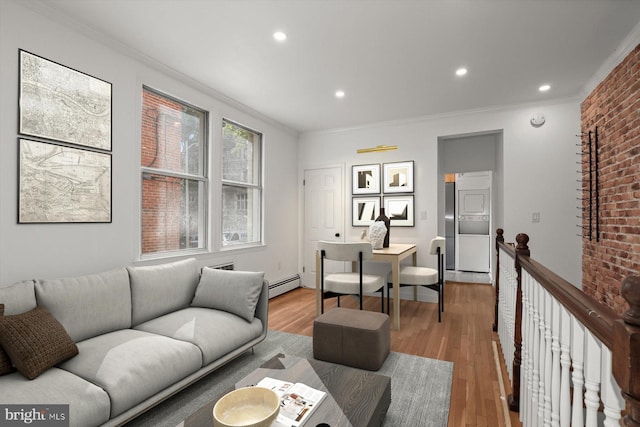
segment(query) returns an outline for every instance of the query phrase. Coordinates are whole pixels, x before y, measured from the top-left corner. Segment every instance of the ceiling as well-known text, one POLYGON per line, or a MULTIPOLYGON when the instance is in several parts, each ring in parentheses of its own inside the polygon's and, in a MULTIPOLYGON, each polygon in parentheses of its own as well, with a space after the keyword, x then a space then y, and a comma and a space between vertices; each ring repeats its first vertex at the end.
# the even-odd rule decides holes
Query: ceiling
POLYGON ((640 22, 640 1, 631 0, 189 0, 41 0, 41 5, 54 15, 61 14, 113 44, 127 46, 252 109, 299 132, 359 126, 371 123, 436 115, 462 111, 578 97, 602 65, 611 57, 640 22), (287 40, 279 43, 272 36, 277 29, 288 34, 287 40), (467 75, 459 78, 454 72, 462 66, 468 69, 467 75), (537 90, 542 83, 552 86, 546 93, 537 90), (345 90, 344 99, 333 96, 338 89, 345 90))

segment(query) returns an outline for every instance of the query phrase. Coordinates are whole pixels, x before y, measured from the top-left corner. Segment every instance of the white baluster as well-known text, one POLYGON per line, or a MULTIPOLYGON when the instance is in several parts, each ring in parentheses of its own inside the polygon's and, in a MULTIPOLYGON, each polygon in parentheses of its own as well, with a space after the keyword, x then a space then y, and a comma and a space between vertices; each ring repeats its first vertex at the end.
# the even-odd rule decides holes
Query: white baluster
POLYGON ((552 355, 551 392, 551 425, 554 427, 559 427, 560 411, 559 407, 560 403, 560 343, 559 339, 560 331, 560 303, 553 297, 551 309, 552 314, 551 323, 551 351, 552 355))
POLYGON ((530 277, 523 269, 522 284, 521 282, 522 298, 522 331, 521 364, 520 393, 519 417, 520 421, 524 423, 526 419, 526 412, 530 406, 528 390, 527 388, 528 370, 529 329, 528 324, 530 316, 529 309, 529 289, 530 277))
POLYGON ((617 383, 613 377, 612 368, 612 352, 602 344, 602 372, 601 376, 602 380, 602 389, 601 393, 604 409, 605 418, 604 423, 604 427, 616 427, 620 426, 621 412, 625 407, 625 403, 622 397, 620 389, 617 383))
POLYGON ((597 427, 597 412, 599 408, 600 373, 601 367, 601 359, 600 344, 590 331, 586 331, 586 344, 585 367, 585 400, 586 412, 585 427, 597 427))
POLYGON ((584 380, 583 372, 584 350, 584 327, 572 316, 572 333, 571 354, 573 370, 572 374, 573 388, 572 414, 571 421, 571 427, 584 427, 583 398, 584 394, 583 390, 584 380))
POLYGON ((539 405, 538 398, 540 371, 539 367, 540 363, 540 334, 539 330, 540 320, 540 312, 539 295, 537 287, 532 289, 533 303, 533 326, 532 331, 533 338, 532 359, 532 380, 531 384, 532 396, 531 400, 532 404, 530 419, 531 418, 531 427, 539 427, 538 408, 539 405))
POLYGON ((552 313, 552 297, 548 291, 543 290, 544 300, 545 323, 544 336, 545 345, 544 360, 544 425, 547 427, 551 427, 551 395, 552 373, 552 351, 551 347, 552 337, 551 331, 552 313))
POLYGON ((540 329, 540 381, 538 388, 538 420, 541 426, 546 422, 544 414, 545 402, 548 390, 546 389, 547 371, 547 338, 546 334, 547 326, 547 319, 546 306, 545 302, 547 293, 541 285, 539 290, 540 294, 540 323, 538 326, 540 329))
POLYGON ((570 388, 571 388, 570 377, 571 355, 570 356, 571 342, 571 318, 567 310, 562 306, 560 307, 561 319, 560 342, 561 353, 560 357, 561 369, 560 398, 560 427, 570 427, 571 415, 570 388))

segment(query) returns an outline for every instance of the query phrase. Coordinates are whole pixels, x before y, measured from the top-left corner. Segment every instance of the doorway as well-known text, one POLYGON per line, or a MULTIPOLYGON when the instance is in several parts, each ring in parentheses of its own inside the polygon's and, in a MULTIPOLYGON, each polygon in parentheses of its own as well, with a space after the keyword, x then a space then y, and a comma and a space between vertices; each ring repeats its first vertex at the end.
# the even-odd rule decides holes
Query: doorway
MULTIPOLYGON (((488 219, 481 227, 484 231, 488 227, 488 237, 483 238, 489 241, 489 275, 491 275, 495 256, 495 247, 491 243, 495 237, 496 224, 502 224, 502 200, 503 130, 490 131, 466 134, 444 136, 438 137, 438 174, 439 178, 438 203, 438 234, 446 237, 446 259, 447 275, 473 277, 473 280, 462 281, 484 282, 491 279, 486 279, 487 273, 470 273, 462 272, 459 264, 459 258, 455 255, 460 249, 460 243, 456 237, 456 231, 459 231, 456 212, 460 187, 455 178, 461 174, 469 176, 479 173, 490 173, 491 179, 491 189, 483 207, 488 207, 491 212, 488 219)), ((479 201, 477 197, 473 196, 467 199, 470 204, 469 208, 473 209, 474 202, 479 201)), ((471 232, 479 224, 467 224, 464 229, 468 231, 470 225, 471 232)), ((465 245, 465 249, 469 249, 469 245, 465 245)))

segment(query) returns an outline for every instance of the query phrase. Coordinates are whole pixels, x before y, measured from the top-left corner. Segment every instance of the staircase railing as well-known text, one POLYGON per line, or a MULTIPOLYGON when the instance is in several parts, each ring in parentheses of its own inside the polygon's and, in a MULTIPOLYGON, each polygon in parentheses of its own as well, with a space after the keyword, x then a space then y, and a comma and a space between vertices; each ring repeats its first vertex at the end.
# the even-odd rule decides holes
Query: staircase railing
POLYGON ((503 229, 497 229, 496 302, 494 330, 497 331, 512 387, 509 403, 510 409, 518 411, 524 427, 553 426, 619 426, 622 415, 626 414, 623 422, 626 427, 640 427, 640 276, 631 275, 622 282, 621 293, 631 307, 621 317, 531 258, 528 246, 529 238, 526 234, 517 234, 516 244, 504 243, 503 229))

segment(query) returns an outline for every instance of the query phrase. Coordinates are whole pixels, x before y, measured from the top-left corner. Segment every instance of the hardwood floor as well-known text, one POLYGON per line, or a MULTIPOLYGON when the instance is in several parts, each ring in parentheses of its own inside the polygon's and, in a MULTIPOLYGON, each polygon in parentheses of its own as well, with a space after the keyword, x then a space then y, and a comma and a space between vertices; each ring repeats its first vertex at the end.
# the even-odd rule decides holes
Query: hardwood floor
MULTIPOLYGON (((498 341, 497 336, 492 330, 495 297, 492 285, 447 282, 445 293, 445 310, 441 323, 437 323, 437 304, 400 300, 401 324, 400 331, 391 331, 391 350, 431 358, 454 362, 451 402, 448 427, 466 426, 521 426, 517 413, 511 412, 506 422, 503 407, 505 398, 501 395, 494 353, 493 341, 498 341)), ((300 288, 269 300, 269 329, 311 336, 315 314, 315 290, 300 288)), ((371 311, 380 311, 380 299, 373 297, 365 297, 364 308, 371 311)), ((343 297, 340 305, 344 307, 357 308, 357 300, 352 297, 343 297)), ((502 372, 506 394, 510 393, 507 375, 503 365, 502 372)), ((336 299, 325 300, 325 310, 336 306, 336 299)))

